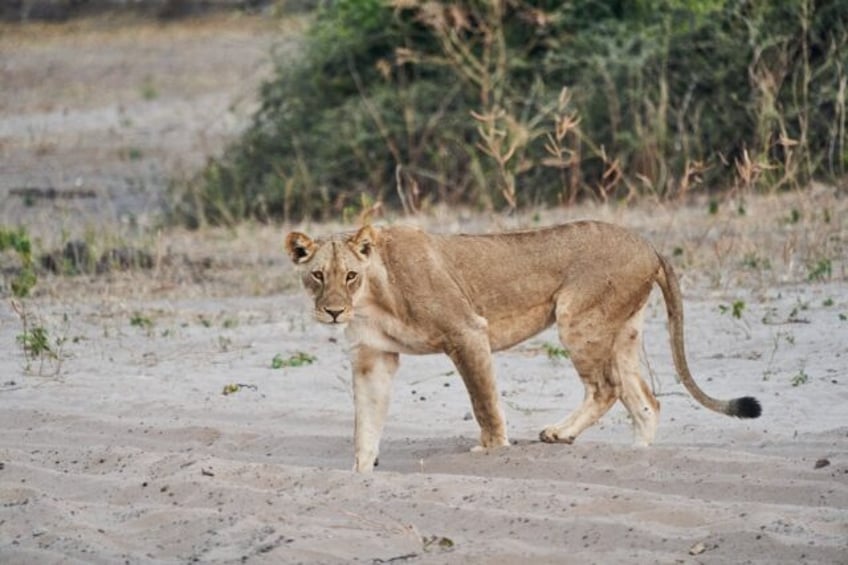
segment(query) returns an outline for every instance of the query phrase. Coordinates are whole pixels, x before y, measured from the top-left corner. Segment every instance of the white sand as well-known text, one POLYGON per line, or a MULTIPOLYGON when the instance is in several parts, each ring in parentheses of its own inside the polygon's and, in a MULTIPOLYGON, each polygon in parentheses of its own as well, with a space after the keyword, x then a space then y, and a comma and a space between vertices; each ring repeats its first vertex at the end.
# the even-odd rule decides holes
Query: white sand
POLYGON ((57 378, 23 376, 19 319, 4 304, 0 324, 2 390, 0 397, 0 560, 5 563, 280 562, 402 561, 444 563, 589 562, 845 563, 848 534, 848 423, 847 324, 837 314, 848 310, 846 285, 832 283, 778 288, 732 296, 747 300, 742 321, 718 311, 730 298, 708 289, 686 289, 687 337, 692 372, 705 389, 720 398, 751 394, 760 398, 765 412, 759 420, 741 421, 714 414, 696 405, 673 379, 661 302, 655 292, 646 324, 647 358, 661 385, 662 416, 657 444, 644 450, 630 446, 630 426, 620 406, 571 446, 540 444, 537 431, 577 405, 583 391, 568 361, 553 362, 535 346, 556 340, 553 331, 495 359, 514 447, 487 454, 470 454, 477 432, 461 382, 444 356, 403 357, 377 471, 368 477, 352 473, 352 404, 343 337, 310 321, 305 300, 298 294, 253 298, 63 304, 50 299, 34 303, 44 319, 66 329, 65 359, 57 378), (299 350, 317 356, 314 365, 273 370, 270 362, 277 353, 286 358, 299 350), (134 312, 142 312, 154 322, 149 330, 129 324, 134 312), (225 396, 222 388, 231 382, 256 386, 225 396), (763 324, 763 315, 784 323, 793 311, 806 322, 763 324), (803 371, 809 381, 794 387, 791 381, 803 371))

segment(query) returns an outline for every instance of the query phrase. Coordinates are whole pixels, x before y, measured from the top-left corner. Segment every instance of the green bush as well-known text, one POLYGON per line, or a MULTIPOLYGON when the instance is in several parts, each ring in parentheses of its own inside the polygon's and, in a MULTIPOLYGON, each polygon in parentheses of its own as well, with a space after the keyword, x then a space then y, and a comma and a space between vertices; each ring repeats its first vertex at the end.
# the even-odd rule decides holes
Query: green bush
POLYGON ((304 55, 296 61, 279 58, 274 78, 261 87, 261 107, 242 138, 207 166, 200 178, 175 194, 175 212, 189 224, 336 216, 359 201, 381 201, 414 209, 437 201, 495 208, 572 201, 581 197, 622 198, 647 192, 663 197, 682 197, 695 190, 772 190, 803 186, 813 177, 841 177, 848 165, 845 100, 848 75, 848 0, 749 0, 604 0, 483 2, 338 0, 319 9, 305 40, 304 55))

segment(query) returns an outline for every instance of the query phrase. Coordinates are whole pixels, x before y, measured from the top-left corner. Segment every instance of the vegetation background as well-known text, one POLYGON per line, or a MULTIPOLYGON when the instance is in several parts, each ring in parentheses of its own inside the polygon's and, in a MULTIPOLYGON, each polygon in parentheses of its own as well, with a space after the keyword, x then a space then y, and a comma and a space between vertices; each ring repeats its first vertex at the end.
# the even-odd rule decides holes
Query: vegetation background
POLYGON ((639 202, 651 220, 609 218, 654 232, 662 203, 689 229, 668 252, 691 266, 693 260, 751 267, 786 266, 777 276, 814 281, 842 273, 846 146, 848 0, 767 2, 703 0, 445 2, 413 0, 141 0, 130 7, 115 0, 30 0, 3 4, 0 50, 11 55, 2 69, 0 99, 0 294, 19 296, 57 291, 62 275, 86 275, 106 285, 122 271, 150 270, 166 279, 221 282, 216 293, 249 287, 249 292, 272 292, 292 281, 268 276, 269 263, 287 273, 276 224, 311 219, 349 223, 380 208, 419 215, 444 230, 463 228, 440 210, 482 210, 491 230, 559 222, 582 213, 571 203, 639 202), (679 204, 693 201, 704 217, 700 233, 679 204), (216 227, 189 235, 181 228, 216 227), (196 9, 221 12, 192 18, 196 9), (777 195, 768 204, 753 194, 777 195), (69 20, 60 26, 35 18, 69 20), (275 254, 265 259, 259 240, 275 254), (522 208, 529 214, 500 214, 522 208))
POLYGON ((631 199, 642 194, 661 199, 684 199, 696 193, 732 195, 803 188, 814 178, 842 184, 848 160, 846 144, 846 87, 848 83, 848 0, 598 0, 546 1, 341 0, 320 3, 306 35, 303 58, 282 57, 261 91, 261 105, 242 138, 209 164, 198 178, 174 188, 173 215, 189 225, 232 224, 244 219, 275 220, 349 217, 383 202, 412 212, 438 203, 469 205, 489 210, 575 202, 580 199, 631 199))

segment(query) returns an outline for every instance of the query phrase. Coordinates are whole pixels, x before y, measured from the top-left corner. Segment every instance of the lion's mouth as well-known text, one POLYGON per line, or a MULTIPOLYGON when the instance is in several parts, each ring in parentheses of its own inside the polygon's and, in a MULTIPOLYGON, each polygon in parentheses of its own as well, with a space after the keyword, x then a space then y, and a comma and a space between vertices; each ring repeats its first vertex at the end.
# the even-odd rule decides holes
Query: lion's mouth
POLYGON ((346 312, 337 312, 334 314, 325 310, 316 312, 316 319, 323 324, 334 326, 343 325, 349 322, 346 312))

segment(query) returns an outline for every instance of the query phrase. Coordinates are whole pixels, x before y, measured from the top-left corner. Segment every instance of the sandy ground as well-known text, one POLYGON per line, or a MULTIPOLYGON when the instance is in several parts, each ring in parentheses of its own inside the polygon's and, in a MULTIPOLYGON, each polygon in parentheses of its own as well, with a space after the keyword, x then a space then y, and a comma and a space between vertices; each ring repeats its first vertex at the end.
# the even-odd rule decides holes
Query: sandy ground
MULTIPOLYGON (((403 358, 378 469, 371 477, 352 474, 352 409, 349 370, 342 336, 312 322, 300 295, 171 300, 96 299, 70 304, 47 300, 30 304, 55 334, 67 338, 57 377, 25 375, 23 354, 15 344, 21 322, 4 306, 0 311, 0 342, 4 344, 0 423, 0 555, 6 563, 93 562, 360 562, 513 563, 520 559, 557 563, 729 563, 845 563, 848 534, 847 323, 837 314, 848 311, 848 293, 843 282, 724 293, 706 288, 687 288, 688 340, 692 370, 705 389, 722 398, 751 393, 761 399, 765 414, 757 421, 739 421, 713 414, 696 405, 673 379, 662 307, 655 295, 646 324, 647 359, 659 385, 662 415, 657 444, 644 450, 630 446, 630 430, 624 410, 616 408, 570 447, 536 442, 537 432, 579 403, 583 391, 569 362, 548 359, 541 345, 556 342, 551 331, 495 359, 514 447, 486 454, 470 453, 477 432, 461 382, 443 356, 403 358), (271 369, 274 356, 289 357, 301 351, 316 357, 312 365, 271 369), (749 305, 740 320, 719 310, 733 298, 749 305), (235 394, 222 394, 230 383, 243 385, 235 394)), ((54 371, 57 362, 47 360, 43 373, 54 371)))
MULTIPOLYGON (((763 418, 745 422, 713 414, 695 404, 673 377, 663 305, 655 292, 646 319, 645 368, 663 404, 657 444, 647 449, 631 447, 627 414, 618 406, 571 446, 539 444, 537 432, 578 405, 583 391, 569 361, 549 358, 543 345, 557 343, 551 330, 496 358, 496 368, 513 446, 488 453, 470 453, 478 433, 462 383, 444 356, 403 357, 376 473, 366 476, 352 474, 352 398, 343 336, 313 322, 281 250, 280 228, 245 225, 233 231, 163 232, 148 239, 157 266, 149 272, 60 278, 42 275, 34 298, 0 304, 0 563, 517 563, 845 563, 848 559, 848 280, 845 261, 848 238, 848 202, 820 186, 807 194, 762 198, 724 204, 711 216, 703 203, 685 207, 645 204, 628 209, 592 206, 505 218, 435 210, 425 218, 388 218, 446 231, 485 231, 585 217, 607 219, 633 227, 674 258, 684 286, 689 362, 697 381, 716 397, 755 396, 763 402, 763 418), (28 359, 18 337, 35 327, 44 327, 55 355, 28 359), (271 368, 301 352, 315 357, 311 364, 271 368), (12 304, 26 311, 26 326, 12 304)), ((6 96, 0 119, 3 179, 56 179, 37 167, 92 166, 112 182, 127 160, 67 155, 75 143, 60 140, 41 157, 21 145, 21 129, 10 126, 23 109, 8 110, 15 98, 6 96)), ((43 240, 56 239, 53 229, 76 229, 75 214, 57 204, 36 210, 43 240)), ((163 111, 163 123, 176 123, 183 139, 196 139, 200 122, 186 121, 178 95, 163 111)), ((24 212, 7 197, 1 206, 5 223, 24 212)), ((58 109, 27 107, 35 124, 58 109)), ((234 83, 219 88, 235 98, 251 85, 234 83)), ((174 149, 190 156, 196 143, 187 141, 174 149)), ((149 158, 160 171, 168 170, 167 159, 149 158)), ((66 113, 86 111, 85 96, 66 113)), ((297 226, 314 233, 339 226, 297 226)), ((107 95, 91 112, 114 103, 107 95)), ((258 35, 252 49, 270 38, 258 35)))
MULTIPOLYGON (((311 320, 306 299, 292 289, 292 272, 272 240, 280 238, 277 228, 254 228, 230 240, 196 236, 194 242, 217 256, 237 255, 240 245, 258 245, 251 262, 222 265, 181 283, 173 270, 102 277, 45 279, 41 296, 25 301, 30 325, 46 327, 60 359, 26 360, 19 342, 23 321, 7 306, 0 307, 0 339, 6 353, 0 361, 0 554, 5 562, 350 562, 514 563, 520 559, 556 563, 844 563, 848 536, 848 371, 848 297, 842 261, 835 263, 829 281, 807 282, 763 242, 760 253, 775 263, 750 271, 736 258, 688 266, 678 257, 684 287, 690 365, 701 385, 717 397, 757 396, 765 407, 762 419, 744 422, 713 414, 695 404, 675 380, 668 350, 664 309, 656 292, 646 320, 645 366, 663 405, 657 444, 647 449, 631 448, 627 414, 618 406, 570 447, 536 442, 538 431, 580 403, 582 389, 568 361, 548 358, 543 345, 557 343, 552 330, 496 358, 496 369, 514 446, 493 453, 469 453, 478 434, 461 381, 443 355, 403 358, 377 472, 370 476, 352 474, 352 408, 349 371, 343 336, 311 320), (284 361, 303 352, 316 358, 303 366, 272 368, 276 355, 284 361), (244 273, 243 285, 233 287, 231 271, 244 273), (223 395, 226 385, 241 385, 235 393, 223 395), (732 316, 733 303, 743 303, 739 317, 732 316)), ((681 245, 703 256, 722 237, 692 238, 686 234, 706 213, 693 208, 646 211, 590 209, 546 212, 542 222, 575 214, 615 219, 655 238, 660 246, 681 245)), ((739 248, 756 241, 756 221, 714 220, 739 248)), ((405 220, 456 229, 464 224, 432 217, 405 220)), ((788 203, 759 204, 763 225, 775 225, 767 216, 788 203)), ((845 222, 822 238, 844 240, 845 222)), ((779 249, 792 236, 768 239, 779 249)))
POLYGON ((217 154, 243 128, 256 105, 256 91, 261 80, 270 74, 272 46, 284 57, 295 56, 303 18, 266 19, 235 14, 172 22, 136 20, 128 16, 75 20, 67 24, 0 24, 0 199, 1 221, 22 218, 36 222, 44 202, 34 209, 9 192, 19 188, 54 189, 60 193, 81 192, 92 194, 90 198, 60 199, 53 203, 52 215, 71 232, 86 224, 100 226, 105 220, 151 224, 151 213, 159 210, 170 182, 191 176, 209 155, 217 154))

